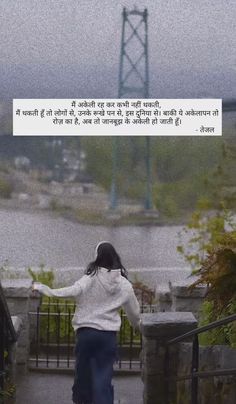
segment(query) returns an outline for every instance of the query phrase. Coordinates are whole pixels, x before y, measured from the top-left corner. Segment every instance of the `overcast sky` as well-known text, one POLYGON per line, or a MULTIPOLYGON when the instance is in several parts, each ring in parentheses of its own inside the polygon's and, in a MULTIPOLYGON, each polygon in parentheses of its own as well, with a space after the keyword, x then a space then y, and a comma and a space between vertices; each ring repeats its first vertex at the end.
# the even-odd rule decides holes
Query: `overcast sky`
MULTIPOLYGON (((27 88, 34 88, 41 95, 50 97, 50 91, 53 96, 64 95, 66 88, 73 89, 73 81, 76 81, 75 86, 77 92, 79 81, 82 96, 94 97, 96 94, 116 97, 121 33, 121 13, 124 5, 132 9, 135 3, 139 9, 148 8, 150 73, 151 83, 151 96, 158 96, 158 90, 169 84, 167 91, 170 98, 176 94, 181 94, 181 88, 178 89, 181 74, 187 73, 197 85, 203 72, 208 94, 215 93, 211 87, 215 84, 218 92, 225 90, 229 97, 233 96, 236 72, 236 0, 156 0, 136 1, 103 0, 99 1, 91 0, 1 0, 0 5, 1 22, 0 27, 0 89, 5 98, 9 90, 9 95, 22 96, 22 87, 27 92, 27 88), (217 75, 215 79, 209 78, 209 71, 217 75), (54 87, 62 91, 53 92, 54 87), (73 75, 77 70, 79 78, 73 75)), ((204 85, 200 85, 199 92, 204 95, 204 85)))

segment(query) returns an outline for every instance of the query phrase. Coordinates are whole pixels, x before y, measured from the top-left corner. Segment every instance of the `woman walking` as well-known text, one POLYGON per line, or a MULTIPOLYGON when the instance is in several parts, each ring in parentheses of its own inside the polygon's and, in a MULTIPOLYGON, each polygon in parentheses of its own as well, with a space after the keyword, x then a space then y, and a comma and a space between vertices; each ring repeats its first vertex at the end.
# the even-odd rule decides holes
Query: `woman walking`
POLYGON ((109 242, 100 242, 96 248, 96 255, 95 260, 88 265, 84 276, 80 278, 73 286, 57 289, 52 289, 45 285, 41 284, 35 285, 34 289, 48 296, 63 297, 73 297, 76 301, 76 309, 72 320, 72 324, 76 334, 76 345, 75 349, 76 359, 75 375, 74 384, 72 388, 73 395, 72 396, 73 402, 77 404, 113 404, 114 399, 114 395, 112 383, 113 367, 117 355, 116 334, 120 329, 121 321, 119 313, 120 308, 124 309, 129 321, 135 329, 139 329, 140 321, 140 308, 131 284, 127 279, 127 273, 121 262, 120 258, 115 249, 109 242))

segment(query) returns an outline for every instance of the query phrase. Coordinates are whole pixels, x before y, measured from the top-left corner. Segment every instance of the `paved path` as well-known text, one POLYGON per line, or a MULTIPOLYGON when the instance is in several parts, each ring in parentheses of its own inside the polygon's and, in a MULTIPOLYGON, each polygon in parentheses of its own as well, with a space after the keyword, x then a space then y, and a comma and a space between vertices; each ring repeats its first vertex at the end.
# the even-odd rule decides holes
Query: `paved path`
MULTIPOLYGON (((72 403, 71 398, 71 388, 73 381, 73 375, 48 374, 32 372, 28 372, 26 375, 18 374, 17 391, 17 397, 16 404, 24 404, 28 403, 39 404, 67 404, 72 403)), ((115 400, 114 404, 142 404, 142 392, 143 386, 139 376, 131 376, 115 376, 113 383, 115 391, 115 400)))

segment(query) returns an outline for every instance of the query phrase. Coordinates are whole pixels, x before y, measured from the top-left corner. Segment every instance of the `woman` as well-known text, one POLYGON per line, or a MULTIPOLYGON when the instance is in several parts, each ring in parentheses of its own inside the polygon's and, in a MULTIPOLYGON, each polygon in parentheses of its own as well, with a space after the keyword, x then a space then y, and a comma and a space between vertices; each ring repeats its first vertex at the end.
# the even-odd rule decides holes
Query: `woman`
POLYGON ((139 329, 140 321, 140 308, 131 284, 127 279, 127 273, 121 262, 120 258, 115 249, 109 242, 103 241, 97 245, 95 260, 88 265, 84 276, 73 285, 69 287, 57 289, 52 289, 45 285, 37 284, 34 289, 48 296, 63 297, 74 297, 77 303, 75 313, 72 320, 72 324, 76 334, 76 364, 74 385, 72 389, 73 393, 73 402, 77 404, 113 404, 114 395, 112 383, 113 365, 116 358, 117 347, 116 344, 116 333, 120 330, 121 321, 119 313, 120 308, 124 309, 130 322, 135 329, 139 329))

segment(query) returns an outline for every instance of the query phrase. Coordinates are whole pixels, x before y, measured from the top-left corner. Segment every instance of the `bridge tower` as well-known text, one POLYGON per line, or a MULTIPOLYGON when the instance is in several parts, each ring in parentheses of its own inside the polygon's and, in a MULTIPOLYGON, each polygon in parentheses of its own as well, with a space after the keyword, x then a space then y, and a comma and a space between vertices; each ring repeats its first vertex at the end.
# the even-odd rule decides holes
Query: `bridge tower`
POLYGON ((119 74, 119 89, 118 98, 149 98, 149 80, 148 57, 148 29, 147 20, 148 14, 147 9, 140 11, 136 8, 129 12, 125 7, 122 14, 123 18, 122 27, 121 48, 119 74))
MULTIPOLYGON (((146 8, 142 12, 135 7, 133 10, 129 11, 125 8, 123 9, 122 16, 122 25, 121 46, 119 70, 119 77, 118 98, 149 98, 149 75, 148 42, 148 13, 146 8)), ((147 178, 146 183, 146 188, 145 209, 149 210, 152 208, 151 187, 151 174, 150 151, 150 137, 146 136, 146 154, 145 158, 146 162, 146 174, 147 178)), ((111 197, 111 209, 115 209, 117 206, 116 171, 117 167, 117 156, 118 140, 115 136, 113 139, 113 167, 112 174, 111 197)))

